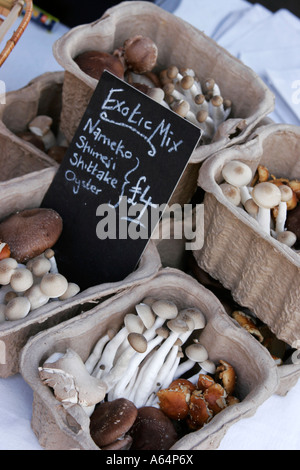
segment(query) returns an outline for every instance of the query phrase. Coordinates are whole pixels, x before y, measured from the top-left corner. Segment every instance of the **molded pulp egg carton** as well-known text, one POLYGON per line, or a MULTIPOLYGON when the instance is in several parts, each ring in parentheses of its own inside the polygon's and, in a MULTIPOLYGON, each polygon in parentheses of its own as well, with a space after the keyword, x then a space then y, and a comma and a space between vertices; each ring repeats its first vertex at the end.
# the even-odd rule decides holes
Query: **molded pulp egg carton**
POLYGON ((22 375, 34 392, 32 423, 32 428, 37 436, 41 445, 48 450, 99 450, 91 438, 89 430, 89 418, 80 405, 63 406, 54 396, 52 389, 42 383, 39 377, 38 368, 54 352, 64 353, 68 347, 74 350, 81 356, 83 362, 87 359, 98 339, 105 334, 107 328, 120 327, 126 314, 133 311, 135 305, 148 296, 160 299, 168 299, 176 303, 179 309, 190 305, 201 309, 206 318, 206 325, 201 334, 201 342, 208 351, 209 356, 215 363, 222 359, 227 361, 235 368, 237 379, 235 394, 241 401, 237 404, 226 408, 201 429, 186 435, 174 444, 171 450, 204 449, 213 449, 217 447, 231 424, 243 418, 253 415, 257 409, 276 389, 278 385, 277 369, 274 362, 264 348, 242 328, 234 323, 225 312, 223 306, 213 294, 188 275, 176 269, 166 268, 159 271, 156 276, 147 282, 117 294, 89 311, 40 333, 28 341, 22 352, 20 366, 22 375))
MULTIPOLYGON (((136 270, 120 282, 100 284, 89 288, 81 292, 72 298, 64 301, 55 300, 31 312, 23 319, 15 321, 6 321, 0 324, 0 377, 6 377, 19 372, 19 353, 29 337, 60 322, 91 308, 104 297, 109 296, 124 289, 152 278, 161 267, 161 262, 155 245, 150 241, 145 251, 136 270)), ((17 211, 39 207, 56 173, 56 168, 52 167, 39 171, 33 172, 24 176, 0 183, 0 221, 9 215, 17 211)))
MULTIPOLYGON (((249 165, 254 173, 259 163, 265 165, 274 176, 292 179, 300 179, 300 127, 283 124, 274 124, 258 128, 245 144, 222 150, 211 157, 203 164, 199 173, 199 186, 205 190, 204 207, 204 246, 199 250, 194 251, 194 256, 199 266, 231 292, 234 299, 239 305, 249 308, 256 316, 268 326, 275 335, 293 348, 299 349, 300 331, 299 301, 300 295, 300 257, 294 250, 280 243, 274 238, 263 232, 256 221, 243 209, 234 206, 225 199, 219 185, 222 179, 221 172, 224 163, 233 160, 239 160, 249 165)), ((282 392, 297 380, 300 374, 300 367, 292 364, 279 369, 282 376, 282 392)))
POLYGON ((201 82, 212 76, 219 85, 223 94, 233 102, 232 117, 219 127, 218 135, 212 143, 196 148, 172 198, 172 202, 186 203, 190 200, 197 187, 197 176, 201 162, 217 150, 243 141, 262 119, 274 109, 274 96, 257 74, 200 31, 181 19, 150 2, 131 1, 121 3, 107 10, 99 20, 89 24, 77 26, 56 41, 53 50, 54 55, 59 64, 65 69, 65 77, 63 89, 62 129, 68 141, 71 141, 98 82, 83 72, 73 60, 76 56, 87 50, 97 50, 112 53, 116 48, 120 47, 127 38, 138 34, 150 37, 158 47, 157 70, 161 70, 170 65, 193 68, 201 82))
POLYGON ((50 72, 37 77, 24 87, 18 90, 6 93, 6 103, 0 106, 0 156, 1 168, 0 181, 4 181, 18 177, 32 172, 41 170, 52 166, 58 168, 58 163, 52 158, 32 144, 19 137, 17 134, 28 130, 28 125, 33 118, 40 114, 49 115, 53 120, 53 130, 58 132, 60 122, 60 118, 62 103, 62 89, 64 72, 50 72))

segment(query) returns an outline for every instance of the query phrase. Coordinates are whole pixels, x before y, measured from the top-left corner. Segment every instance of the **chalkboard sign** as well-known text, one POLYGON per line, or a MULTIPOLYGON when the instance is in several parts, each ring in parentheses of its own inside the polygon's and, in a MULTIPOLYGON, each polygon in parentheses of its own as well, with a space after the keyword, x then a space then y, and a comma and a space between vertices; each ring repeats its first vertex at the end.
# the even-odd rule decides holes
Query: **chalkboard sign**
POLYGON ((176 186, 201 135, 201 130, 130 85, 105 70, 98 84, 74 137, 49 189, 44 198, 42 206, 54 208, 63 218, 63 233, 54 248, 59 271, 70 281, 76 282, 83 289, 106 282, 118 282, 134 271, 155 227, 155 218, 161 216, 162 205, 167 204, 176 186))

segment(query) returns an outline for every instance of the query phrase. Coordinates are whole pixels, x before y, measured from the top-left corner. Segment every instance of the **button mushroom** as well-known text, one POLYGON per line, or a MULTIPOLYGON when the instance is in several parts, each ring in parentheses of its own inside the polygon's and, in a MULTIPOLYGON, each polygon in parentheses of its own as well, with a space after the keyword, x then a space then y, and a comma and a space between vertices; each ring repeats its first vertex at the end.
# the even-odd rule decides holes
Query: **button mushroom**
POLYGON ((157 59, 158 55, 158 49, 155 43, 151 38, 140 35, 136 35, 126 40, 123 45, 124 57, 127 67, 136 73, 144 73, 153 69, 156 64, 157 59))
POLYGON ((252 178, 252 172, 249 166, 242 162, 234 160, 228 162, 223 166, 222 171, 222 175, 224 179, 227 183, 239 188, 241 196, 241 201, 243 205, 248 198, 249 200, 249 192, 247 186, 250 182, 252 178))

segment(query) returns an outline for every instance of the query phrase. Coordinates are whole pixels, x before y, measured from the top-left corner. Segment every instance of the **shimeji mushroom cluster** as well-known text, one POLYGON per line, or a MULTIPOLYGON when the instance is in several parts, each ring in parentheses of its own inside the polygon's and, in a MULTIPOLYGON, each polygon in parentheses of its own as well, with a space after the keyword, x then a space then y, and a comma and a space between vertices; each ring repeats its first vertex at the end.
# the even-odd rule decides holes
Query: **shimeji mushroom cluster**
POLYGON ((73 283, 69 283, 65 277, 58 272, 55 260, 54 251, 48 248, 44 253, 31 259, 24 264, 17 262, 14 258, 10 257, 0 260, 0 322, 19 320, 26 317, 30 312, 46 304, 52 299, 57 299, 64 300, 73 296, 79 292, 79 286, 73 283))
POLYGON ((96 79, 100 79, 102 72, 106 69, 140 90, 162 105, 172 110, 195 125, 202 129, 203 133, 200 143, 210 143, 219 127, 230 115, 232 106, 231 101, 223 96, 219 84, 212 78, 200 81, 195 71, 189 67, 180 67, 175 64, 171 64, 166 68, 159 71, 157 65, 157 60, 159 52, 158 47, 151 38, 140 35, 136 35, 125 40, 123 44, 114 50, 112 54, 98 51, 87 51, 80 54, 74 59, 78 66, 86 73, 96 79))
POLYGON ((53 389, 55 397, 66 405, 77 403, 81 405, 89 415, 93 412, 95 405, 105 400, 112 401, 121 398, 125 398, 131 401, 138 408, 145 406, 158 406, 157 394, 158 390, 167 387, 173 380, 197 366, 199 372, 195 375, 215 372, 215 364, 209 360, 207 351, 199 341, 199 335, 205 326, 206 322, 204 315, 198 308, 188 307, 180 310, 174 302, 165 299, 159 300, 147 298, 135 306, 136 313, 127 313, 124 318, 124 324, 118 331, 108 330, 97 342, 87 360, 83 362, 80 356, 73 349, 69 349, 64 353, 53 353, 39 369, 40 379, 53 389))
POLYGON ((240 161, 233 160, 224 164, 222 170, 223 182, 219 184, 222 192, 229 201, 236 206, 243 207, 257 222, 264 233, 270 235, 275 238, 280 242, 292 248, 297 239, 296 233, 286 229, 287 213, 297 206, 298 199, 292 185, 286 183, 286 180, 274 178, 269 179, 269 173, 265 167, 259 165, 256 175, 253 177, 251 168, 246 164, 240 161))

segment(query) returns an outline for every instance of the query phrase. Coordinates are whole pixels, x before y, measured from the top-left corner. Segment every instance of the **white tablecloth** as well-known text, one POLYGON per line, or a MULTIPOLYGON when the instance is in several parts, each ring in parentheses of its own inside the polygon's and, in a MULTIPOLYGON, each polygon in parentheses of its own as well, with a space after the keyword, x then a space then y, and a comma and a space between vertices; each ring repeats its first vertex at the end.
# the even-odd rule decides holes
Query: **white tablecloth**
MULTIPOLYGON (((258 4, 253 5, 243 0, 183 0, 174 13, 206 33, 258 73, 276 94, 276 109, 270 116, 274 121, 300 125, 300 60, 300 20, 285 9, 272 13, 258 4)), ((253 417, 244 419, 231 426, 220 444, 219 450, 300 450, 300 379, 285 397, 274 395, 261 405, 253 417)), ((52 43, 68 30, 64 25, 57 25, 51 34, 31 22, 19 43, 0 70, 0 79, 5 85, 7 91, 15 90, 24 86, 32 79, 44 72, 62 70, 52 55, 52 43)), ((38 441, 31 429, 32 391, 19 374, 6 379, 0 379, 0 450, 41 450, 38 441)))

